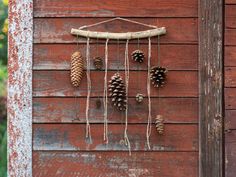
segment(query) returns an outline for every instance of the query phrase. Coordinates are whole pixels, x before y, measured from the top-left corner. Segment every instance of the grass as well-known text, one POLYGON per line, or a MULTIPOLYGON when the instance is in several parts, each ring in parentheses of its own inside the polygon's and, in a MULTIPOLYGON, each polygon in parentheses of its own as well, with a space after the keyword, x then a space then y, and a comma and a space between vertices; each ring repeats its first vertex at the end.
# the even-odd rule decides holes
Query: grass
POLYGON ((7 177, 7 133, 6 128, 7 130, 6 126, 7 128, 6 124, 7 124, 5 119, 0 125, 0 177, 7 177))

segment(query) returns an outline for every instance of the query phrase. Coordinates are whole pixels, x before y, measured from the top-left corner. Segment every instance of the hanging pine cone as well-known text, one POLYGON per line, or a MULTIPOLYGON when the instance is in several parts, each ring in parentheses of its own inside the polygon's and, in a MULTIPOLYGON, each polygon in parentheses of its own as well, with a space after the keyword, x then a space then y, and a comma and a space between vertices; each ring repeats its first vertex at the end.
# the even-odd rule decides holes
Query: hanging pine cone
POLYGON ((140 50, 137 50, 133 51, 131 55, 132 55, 132 59, 136 62, 142 63, 145 57, 144 53, 142 53, 144 52, 140 50))
POLYGON ((125 111, 127 106, 126 94, 125 85, 119 73, 117 73, 112 76, 110 81, 109 82, 109 90, 111 99, 113 106, 114 106, 120 111, 125 111))
POLYGON ((161 115, 157 115, 157 116, 155 120, 156 129, 158 133, 158 134, 162 135, 164 132, 164 120, 162 116, 161 115))
POLYGON ((103 66, 103 61, 101 57, 96 57, 93 59, 94 65, 94 66, 97 70, 101 70, 103 66))
POLYGON ((150 74, 150 78, 154 87, 163 87, 165 83, 166 79, 166 77, 167 69, 162 67, 156 66, 155 66, 151 68, 150 74))
POLYGON ((72 54, 71 59, 71 75, 70 73, 71 78, 71 82, 74 87, 78 87, 81 81, 83 74, 83 67, 84 69, 83 59, 80 52, 76 52, 72 54))

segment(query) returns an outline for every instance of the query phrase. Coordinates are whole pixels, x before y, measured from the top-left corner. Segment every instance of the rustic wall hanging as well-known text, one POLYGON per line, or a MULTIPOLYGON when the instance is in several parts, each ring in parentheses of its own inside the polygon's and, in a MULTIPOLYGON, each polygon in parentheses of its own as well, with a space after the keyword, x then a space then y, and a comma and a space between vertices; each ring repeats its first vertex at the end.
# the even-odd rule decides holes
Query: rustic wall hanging
MULTIPOLYGON (((131 154, 131 149, 127 131, 128 129, 128 105, 129 75, 129 54, 128 56, 129 48, 129 41, 134 39, 138 39, 148 38, 148 67, 147 85, 148 107, 148 121, 146 134, 147 140, 147 145, 150 150, 150 140, 152 119, 151 112, 151 96, 150 90, 151 78, 153 78, 151 67, 151 37, 159 36, 167 33, 165 27, 158 28, 157 26, 150 25, 118 17, 111 19, 107 20, 86 26, 83 26, 78 29, 71 29, 71 34, 87 38, 86 56, 87 70, 86 68, 87 82, 87 88, 88 90, 86 108, 86 137, 91 139, 90 127, 89 118, 89 103, 91 91, 90 66, 90 38, 99 39, 105 39, 105 57, 104 68, 105 72, 104 77, 104 90, 103 94, 104 112, 104 140, 107 144, 109 142, 108 137, 108 117, 107 113, 108 109, 107 105, 108 103, 108 90, 110 93, 112 103, 117 109, 121 111, 125 111, 125 121, 124 140, 131 154), (118 72, 112 76, 110 81, 108 85, 107 79, 108 61, 108 46, 109 40, 125 40, 125 55, 124 60, 125 72, 124 81, 118 72), (145 26, 145 27, 154 28, 149 30, 144 31, 132 32, 121 33, 103 32, 92 31, 86 30, 90 27, 93 27, 102 24, 110 22, 115 20, 119 20, 145 26)), ((137 49, 132 52, 132 58, 135 62, 142 63, 145 56, 142 50, 137 49)), ((96 69, 101 69, 101 59, 95 58, 94 62, 96 69)), ((140 103, 142 101, 141 94, 139 93, 138 100, 140 103)))

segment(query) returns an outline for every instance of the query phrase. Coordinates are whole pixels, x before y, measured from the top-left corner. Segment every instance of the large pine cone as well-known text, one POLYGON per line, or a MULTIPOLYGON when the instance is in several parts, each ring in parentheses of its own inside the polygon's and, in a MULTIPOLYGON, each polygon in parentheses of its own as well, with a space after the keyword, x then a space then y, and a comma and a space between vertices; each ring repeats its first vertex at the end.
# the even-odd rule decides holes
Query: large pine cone
POLYGON ((158 134, 162 135, 164 132, 164 120, 162 116, 161 115, 157 115, 155 122, 157 133, 158 131, 158 134))
POLYGON ((150 78, 154 87, 163 87, 165 83, 166 79, 166 77, 167 69, 162 67, 156 66, 154 67, 152 67, 150 73, 150 78))
POLYGON ((109 82, 109 90, 111 99, 113 106, 114 106, 120 111, 125 111, 127 106, 126 92, 125 85, 119 73, 117 73, 112 76, 110 81, 109 82))
POLYGON ((139 50, 134 50, 136 51, 133 51, 131 55, 132 55, 132 59, 137 62, 142 63, 145 57, 143 51, 139 50))
POLYGON ((78 52, 73 53, 71 57, 71 82, 74 87, 78 87, 79 86, 83 75, 83 71, 84 67, 83 60, 81 53, 77 51, 78 52))

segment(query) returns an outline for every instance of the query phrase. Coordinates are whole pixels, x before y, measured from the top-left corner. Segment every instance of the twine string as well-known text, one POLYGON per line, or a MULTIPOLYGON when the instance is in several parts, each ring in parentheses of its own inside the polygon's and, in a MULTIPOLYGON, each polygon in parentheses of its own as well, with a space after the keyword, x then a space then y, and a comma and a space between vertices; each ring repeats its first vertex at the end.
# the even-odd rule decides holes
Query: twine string
POLYGON ((107 39, 105 45, 105 68, 104 83, 104 100, 103 98, 104 102, 103 100, 104 108, 104 140, 107 145, 109 141, 108 138, 108 125, 107 110, 108 110, 107 105, 108 101, 107 88, 107 78, 108 62, 108 45, 109 39, 107 39))
POLYGON ((150 147, 150 143, 151 127, 152 120, 151 115, 151 105, 150 90, 150 68, 151 52, 151 39, 149 36, 148 41, 148 70, 147 83, 147 87, 148 103, 148 116, 147 131, 146 130, 147 145, 149 150, 151 149, 150 147))
POLYGON ((87 38, 87 42, 86 55, 86 59, 87 67, 86 71, 87 79, 87 88, 88 94, 87 92, 86 108, 86 138, 89 138, 91 142, 91 133, 90 129, 89 116, 89 108, 90 102, 91 86, 90 69, 90 45, 89 41, 90 43, 90 38, 87 38))
POLYGON ((92 27, 100 25, 106 23, 111 22, 116 20, 120 20, 136 24, 141 25, 147 27, 154 28, 154 29, 158 28, 157 26, 153 25, 151 25, 140 22, 132 20, 119 17, 115 17, 115 18, 110 19, 99 22, 93 24, 81 26, 79 29, 83 29, 92 27))
POLYGON ((128 105, 128 96, 129 80, 129 64, 128 47, 129 41, 128 38, 126 42, 125 53, 125 81, 126 85, 125 83, 126 89, 126 98, 127 104, 126 102, 125 118, 125 124, 124 137, 125 143, 127 146, 129 151, 129 155, 131 155, 131 149, 130 142, 128 136, 128 109, 129 108, 128 105))

